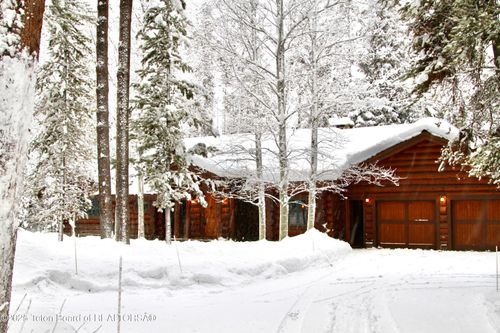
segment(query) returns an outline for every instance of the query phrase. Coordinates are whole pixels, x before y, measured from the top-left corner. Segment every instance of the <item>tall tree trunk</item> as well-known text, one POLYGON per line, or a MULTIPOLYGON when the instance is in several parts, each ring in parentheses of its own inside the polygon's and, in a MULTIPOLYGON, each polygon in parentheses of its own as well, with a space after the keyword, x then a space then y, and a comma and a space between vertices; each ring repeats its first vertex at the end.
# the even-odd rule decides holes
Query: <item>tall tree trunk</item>
MULTIPOLYGON (((256 154, 255 158, 256 164, 256 176, 258 184, 258 196, 257 200, 259 224, 259 240, 266 239, 266 216, 265 193, 265 187, 263 181, 263 165, 262 142, 262 135, 263 129, 259 126, 255 126, 255 146, 256 154)), ((251 49, 249 53, 251 60, 255 63, 259 63, 260 54, 259 50, 261 46, 258 38, 256 29, 251 29, 251 49)), ((258 0, 251 0, 250 7, 251 12, 250 14, 251 26, 256 27, 257 25, 257 18, 258 0)), ((259 103, 255 101, 253 105, 255 117, 261 118, 262 114, 259 103)), ((254 76, 252 79, 253 82, 252 87, 259 87, 259 78, 254 76)))
POLYGON ((265 195, 265 188, 263 182, 263 167, 262 144, 262 135, 259 130, 255 135, 256 151, 256 170, 258 185, 258 202, 259 230, 259 240, 266 239, 266 218, 265 195))
POLYGON ((310 62, 312 65, 312 71, 311 75, 312 79, 311 86, 311 91, 312 103, 310 113, 311 140, 310 155, 310 164, 311 166, 309 183, 308 204, 307 231, 308 230, 314 227, 316 214, 316 187, 318 162, 318 123, 320 115, 319 112, 318 93, 317 82, 318 84, 317 65, 317 59, 316 50, 318 46, 317 43, 317 29, 316 2, 314 3, 313 15, 311 19, 311 35, 310 33, 311 43, 310 62))
POLYGON ((286 111, 285 80, 285 56, 284 33, 284 9, 283 0, 276 0, 277 8, 277 37, 276 64, 276 84, 278 111, 278 141, 280 177, 279 180, 279 202, 280 206, 279 213, 279 241, 288 236, 288 217, 289 213, 288 200, 288 166, 286 125, 287 119, 286 111))
MULTIPOLYGON (((27 49, 30 54, 36 54, 37 60, 39 56, 40 43, 41 37, 41 30, 43 19, 43 15, 45 7, 45 0, 24 0, 24 4, 26 12, 26 14, 23 18, 23 23, 24 27, 21 34, 21 44, 27 49)), ((19 0, 16 1, 20 2, 19 0)))
POLYGON ((317 122, 313 121, 311 125, 311 150, 310 154, 311 164, 311 172, 309 181, 308 206, 307 226, 307 230, 308 230, 314 227, 316 215, 316 199, 317 191, 316 187, 317 175, 317 166, 318 144, 318 129, 317 122))
MULTIPOLYGON (((61 160, 62 165, 61 168, 62 176, 61 189, 60 198, 63 207, 66 207, 65 203, 64 205, 65 200, 66 186, 66 163, 65 154, 63 150, 62 161, 61 160)), ((61 211, 58 223, 58 241, 63 241, 64 235, 64 211, 61 211)), ((64 94, 66 97, 66 92, 64 94)))
MULTIPOLYGON (((39 53, 40 38, 44 7, 44 0, 32 0, 23 2, 18 1, 15 9, 23 9, 25 14, 23 18, 24 28, 19 31, 12 30, 12 26, 6 27, 5 35, 18 34, 21 42, 17 53, 13 58, 9 52, 0 55, 0 96, 4 96, 0 103, 0 268, 0 333, 7 332, 16 244, 18 222, 17 217, 17 204, 20 198, 23 171, 27 153, 29 128, 34 105, 33 101, 35 80, 34 75, 34 58, 25 58, 20 55, 19 48, 26 48, 29 54, 39 53)), ((3 34, 0 39, 8 37, 3 34)), ((4 15, 0 11, 0 18, 4 15)))
POLYGON ((100 228, 101 238, 111 238, 113 234, 113 218, 111 188, 110 161, 109 132, 109 107, 108 100, 109 92, 108 69, 108 31, 109 9, 108 0, 97 0, 97 12, 98 16, 97 25, 96 53, 97 61, 96 65, 97 127, 97 146, 98 166, 99 208, 100 228))
POLYGON ((120 0, 120 25, 118 55, 117 90, 117 133, 116 156, 116 208, 117 240, 129 244, 129 209, 128 205, 129 187, 129 92, 130 70, 131 21, 132 15, 132 0, 120 0))
MULTIPOLYGON (((62 204, 62 207, 66 207, 60 213, 59 223, 58 228, 58 240, 62 242, 64 237, 63 227, 65 218, 64 215, 66 213, 67 207, 65 203, 66 199, 67 182, 66 171, 66 152, 67 142, 64 142, 62 147, 60 172, 62 173, 61 186, 60 200, 62 204)), ((67 50, 64 50, 64 69, 63 74, 64 76, 63 81, 68 83, 68 76, 69 68, 68 59, 69 55, 67 50)), ((64 105, 64 113, 69 115, 67 93, 67 87, 64 87, 63 97, 64 105)), ((67 133, 67 124, 63 123, 62 126, 62 131, 64 139, 66 139, 67 133)))

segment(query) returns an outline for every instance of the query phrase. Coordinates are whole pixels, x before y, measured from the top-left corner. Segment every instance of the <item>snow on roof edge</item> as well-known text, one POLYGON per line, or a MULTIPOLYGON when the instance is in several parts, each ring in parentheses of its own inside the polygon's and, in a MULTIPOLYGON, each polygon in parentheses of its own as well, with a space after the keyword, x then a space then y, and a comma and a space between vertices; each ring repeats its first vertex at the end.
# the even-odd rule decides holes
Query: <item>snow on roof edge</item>
POLYGON ((347 157, 350 166, 361 163, 392 147, 409 140, 420 135, 426 131, 432 135, 442 138, 449 141, 455 139, 458 135, 458 129, 454 126, 443 120, 436 118, 422 118, 411 125, 411 127, 401 133, 399 133, 397 137, 392 137, 380 142, 366 150, 358 152, 347 157))
MULTIPOLYGON (((333 179, 339 175, 345 170, 351 166, 361 163, 392 147, 415 137, 426 131, 432 135, 447 140, 453 140, 458 134, 458 129, 444 120, 433 118, 424 118, 414 123, 408 124, 398 124, 347 129, 334 129, 346 138, 346 143, 342 147, 338 147, 330 156, 340 156, 336 169, 341 172, 336 172, 337 176, 333 176, 331 172, 326 172, 333 179)), ((195 166, 221 177, 234 178, 242 178, 252 174, 251 170, 246 167, 242 167, 233 169, 224 168, 223 164, 224 160, 220 161, 221 155, 216 155, 209 157, 203 157, 199 155, 192 155, 188 158, 188 162, 195 166)), ((232 135, 225 135, 218 137, 205 137, 189 138, 185 139, 186 148, 189 149, 198 143, 203 143, 208 146, 223 147, 229 142, 241 140, 246 134, 234 134, 232 135)), ((296 179, 291 181, 303 181, 308 173, 306 169, 295 169, 295 174, 301 175, 302 179, 296 179)), ((304 139, 303 135, 302 137, 292 137, 292 141, 300 141, 304 139)))

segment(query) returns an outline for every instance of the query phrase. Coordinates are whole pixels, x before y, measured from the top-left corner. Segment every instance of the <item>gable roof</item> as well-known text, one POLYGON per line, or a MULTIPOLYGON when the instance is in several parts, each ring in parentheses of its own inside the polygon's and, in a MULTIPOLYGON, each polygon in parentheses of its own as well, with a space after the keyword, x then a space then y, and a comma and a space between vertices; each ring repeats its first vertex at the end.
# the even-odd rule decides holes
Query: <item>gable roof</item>
MULTIPOLYGON (((447 140, 453 140, 458 134, 458 129, 446 122, 435 118, 424 118, 414 123, 346 129, 330 128, 320 128, 318 132, 319 151, 318 158, 318 168, 319 180, 332 180, 337 178, 349 167, 363 162, 390 148, 415 137, 424 132, 428 132, 433 136, 447 140)), ((221 177, 238 178, 250 178, 255 177, 255 144, 253 134, 242 134, 224 135, 217 137, 204 137, 188 138, 184 140, 185 145, 188 150, 200 143, 212 148, 207 157, 194 154, 189 158, 191 164, 221 177)), ((311 133, 310 129, 289 129, 287 142, 289 150, 289 181, 302 181, 307 179, 310 171, 309 158, 310 137, 311 133)), ((263 174, 266 181, 277 181, 279 177, 279 171, 277 139, 270 134, 265 134, 262 141, 264 166, 263 174)))

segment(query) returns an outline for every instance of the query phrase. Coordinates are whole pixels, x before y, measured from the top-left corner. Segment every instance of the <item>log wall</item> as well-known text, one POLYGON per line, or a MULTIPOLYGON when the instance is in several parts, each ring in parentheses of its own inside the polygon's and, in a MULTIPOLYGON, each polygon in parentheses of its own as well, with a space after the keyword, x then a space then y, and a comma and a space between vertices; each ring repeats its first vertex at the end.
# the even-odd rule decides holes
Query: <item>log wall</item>
MULTIPOLYGON (((144 195, 144 201, 145 207, 144 211, 145 219, 145 235, 146 239, 153 239, 165 236, 161 232, 161 230, 158 225, 158 214, 153 204, 156 196, 150 195, 144 195)), ((78 220, 76 224, 75 234, 80 237, 85 236, 96 236, 100 235, 99 215, 97 210, 92 210, 87 218, 78 220)), ((129 223, 130 233, 130 237, 134 239, 137 238, 138 230, 138 219, 137 196, 131 195, 129 199, 130 225, 129 223)), ((71 234, 71 227, 67 226, 64 233, 71 234)), ((113 196, 113 214, 115 209, 115 199, 113 196)))

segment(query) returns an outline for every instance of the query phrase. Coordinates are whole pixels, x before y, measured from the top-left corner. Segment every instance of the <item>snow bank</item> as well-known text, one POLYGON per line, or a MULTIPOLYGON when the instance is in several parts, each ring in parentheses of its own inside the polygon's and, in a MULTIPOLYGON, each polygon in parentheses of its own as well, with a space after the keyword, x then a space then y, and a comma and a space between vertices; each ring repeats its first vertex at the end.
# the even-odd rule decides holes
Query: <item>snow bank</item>
POLYGON ((97 237, 77 238, 76 243, 78 262, 78 274, 75 274, 74 251, 74 239, 66 238, 64 242, 58 242, 55 233, 36 233, 20 230, 15 264, 14 289, 24 289, 37 288, 47 292, 62 287, 90 293, 117 289, 118 263, 120 254, 123 258, 123 288, 164 288, 172 290, 209 286, 231 287, 277 277, 304 270, 313 266, 318 267, 331 265, 352 250, 347 243, 331 238, 315 229, 302 235, 286 239, 281 242, 260 241, 256 242, 238 242, 222 240, 207 242, 194 241, 174 242, 170 246, 161 241, 132 240, 129 246, 110 240, 102 240, 97 237), (178 265, 177 251, 182 265, 178 265))

